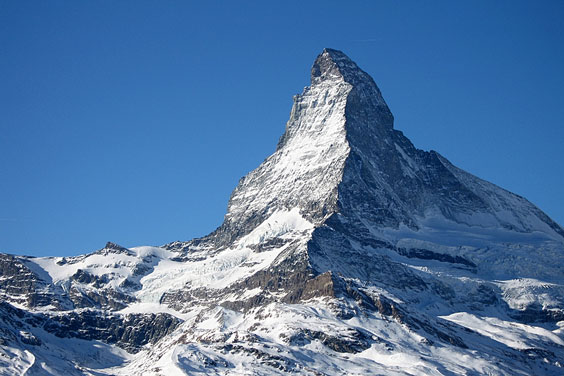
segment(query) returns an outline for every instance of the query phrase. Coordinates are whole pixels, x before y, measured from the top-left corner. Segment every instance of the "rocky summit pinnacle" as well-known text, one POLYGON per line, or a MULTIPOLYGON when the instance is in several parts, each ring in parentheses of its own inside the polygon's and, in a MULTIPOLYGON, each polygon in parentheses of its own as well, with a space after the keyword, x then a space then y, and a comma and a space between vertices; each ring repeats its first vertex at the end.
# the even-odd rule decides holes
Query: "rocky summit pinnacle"
POLYGON ((357 65, 344 54, 341 51, 325 48, 322 52, 316 59, 312 67, 311 74, 311 80, 312 84, 324 80, 344 80, 347 76, 350 80, 350 76, 364 74, 357 65))
POLYGON ((393 125, 393 117, 374 80, 341 51, 326 49, 314 60, 310 86, 295 96, 289 120, 275 152, 241 180, 231 195, 223 224, 207 237, 155 247, 125 248, 110 242, 103 249, 83 256, 35 258, 0 254, 0 375, 81 375, 98 374, 145 375, 194 374, 241 375, 252 369, 257 375, 428 374, 562 375, 564 354, 564 230, 529 201, 457 168, 438 153, 419 150, 393 125))
POLYGON ((320 84, 324 81, 343 81, 353 86, 353 95, 359 96, 358 100, 363 100, 358 105, 365 106, 369 106, 363 110, 375 110, 382 113, 386 118, 379 122, 381 124, 391 128, 393 125, 393 117, 382 96, 380 91, 371 76, 358 67, 357 64, 342 52, 334 49, 325 48, 322 52, 316 59, 312 67, 311 74, 311 81, 312 85, 320 84))

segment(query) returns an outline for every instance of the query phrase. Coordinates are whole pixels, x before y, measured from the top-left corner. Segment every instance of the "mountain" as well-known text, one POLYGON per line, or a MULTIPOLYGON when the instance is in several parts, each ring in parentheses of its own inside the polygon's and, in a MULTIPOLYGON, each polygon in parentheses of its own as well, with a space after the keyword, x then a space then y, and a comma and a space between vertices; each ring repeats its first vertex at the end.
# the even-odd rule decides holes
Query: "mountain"
POLYGON ((231 195, 223 224, 207 237, 155 247, 125 248, 112 243, 91 254, 75 257, 37 258, 0 254, 0 339, 0 375, 57 375, 189 375, 201 373, 224 375, 267 375, 292 373, 310 375, 428 374, 556 375, 564 373, 564 229, 527 200, 457 168, 437 152, 418 150, 393 124, 393 116, 373 79, 340 51, 325 48, 312 65, 311 85, 296 95, 288 123, 273 155, 242 179, 231 195))

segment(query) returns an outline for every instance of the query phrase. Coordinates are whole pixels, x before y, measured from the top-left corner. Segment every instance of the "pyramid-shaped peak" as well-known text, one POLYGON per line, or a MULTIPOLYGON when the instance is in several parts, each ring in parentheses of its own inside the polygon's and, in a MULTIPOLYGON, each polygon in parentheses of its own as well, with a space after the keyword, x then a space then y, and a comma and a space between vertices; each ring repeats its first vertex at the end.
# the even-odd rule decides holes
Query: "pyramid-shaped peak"
POLYGON ((380 128, 389 130, 393 128, 393 116, 386 103, 378 87, 370 75, 364 71, 344 53, 336 49, 325 48, 317 57, 312 67, 311 74, 311 81, 312 87, 319 85, 338 85, 344 82, 350 84, 353 88, 347 100, 348 112, 349 116, 365 117, 372 126, 376 125, 380 128))
POLYGON ((311 80, 312 84, 328 80, 343 80, 350 83, 355 84, 363 80, 370 80, 370 77, 363 71, 345 54, 341 51, 329 48, 325 48, 317 57, 313 65, 311 73, 311 80))
POLYGON ((112 242, 108 241, 105 247, 97 252, 104 254, 112 253, 121 254, 119 253, 133 255, 135 254, 130 250, 129 249, 112 242))

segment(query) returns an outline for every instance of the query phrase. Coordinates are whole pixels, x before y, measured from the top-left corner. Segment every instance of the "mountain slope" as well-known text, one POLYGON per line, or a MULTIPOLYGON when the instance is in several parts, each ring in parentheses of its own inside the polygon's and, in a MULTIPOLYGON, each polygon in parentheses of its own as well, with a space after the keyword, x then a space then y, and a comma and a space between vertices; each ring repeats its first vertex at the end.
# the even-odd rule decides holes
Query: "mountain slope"
POLYGON ((240 181, 231 196, 223 225, 204 238, 156 247, 124 248, 109 242, 103 250, 73 258, 36 258, 2 255, 0 261, 3 319, 0 328, 6 339, 1 345, 5 374, 20 374, 25 367, 29 374, 71 373, 78 374, 254 374, 452 374, 558 374, 564 365, 564 230, 529 201, 455 167, 437 152, 417 150, 401 132, 394 129, 392 115, 373 79, 340 51, 325 49, 313 63, 311 85, 295 96, 290 118, 274 154, 240 181), (100 362, 76 358, 72 341, 85 341, 85 352, 100 362))

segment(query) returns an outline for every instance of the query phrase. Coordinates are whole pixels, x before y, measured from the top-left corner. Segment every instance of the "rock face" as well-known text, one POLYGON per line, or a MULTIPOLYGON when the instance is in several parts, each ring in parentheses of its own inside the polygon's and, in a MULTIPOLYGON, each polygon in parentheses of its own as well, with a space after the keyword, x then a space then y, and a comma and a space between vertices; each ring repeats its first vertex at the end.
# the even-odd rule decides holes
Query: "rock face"
POLYGON ((0 254, 2 308, 0 355, 4 373, 56 374, 52 364, 56 358, 58 373, 76 374, 105 373, 161 375, 181 373, 243 374, 250 367, 260 374, 488 374, 557 374, 563 372, 564 346, 564 230, 529 201, 455 167, 438 153, 419 150, 393 125, 393 116, 372 78, 340 51, 326 49, 314 60, 310 86, 295 98, 288 123, 274 154, 241 180, 231 196, 223 225, 204 238, 156 247, 125 248, 112 243, 90 255, 68 258, 31 258, 0 254), (72 346, 81 340, 84 355, 78 360, 72 346))

